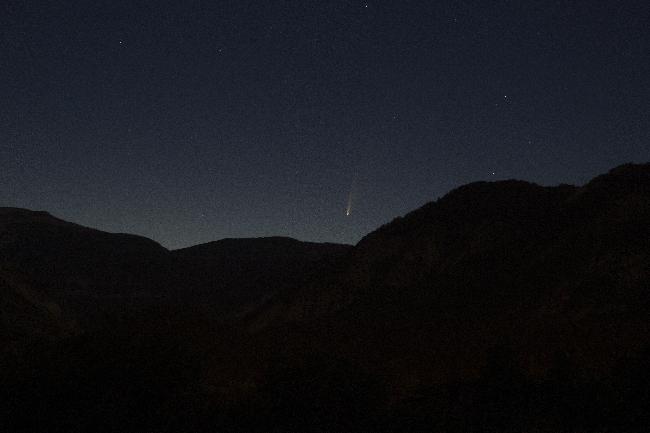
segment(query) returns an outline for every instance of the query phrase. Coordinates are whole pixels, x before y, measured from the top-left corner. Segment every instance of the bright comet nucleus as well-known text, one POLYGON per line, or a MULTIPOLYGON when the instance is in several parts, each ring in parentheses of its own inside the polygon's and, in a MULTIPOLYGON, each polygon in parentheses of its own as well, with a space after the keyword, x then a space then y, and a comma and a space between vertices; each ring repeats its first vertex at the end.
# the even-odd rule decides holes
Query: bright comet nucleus
POLYGON ((352 207, 352 188, 349 193, 348 198, 346 209, 346 216, 350 216, 352 207))

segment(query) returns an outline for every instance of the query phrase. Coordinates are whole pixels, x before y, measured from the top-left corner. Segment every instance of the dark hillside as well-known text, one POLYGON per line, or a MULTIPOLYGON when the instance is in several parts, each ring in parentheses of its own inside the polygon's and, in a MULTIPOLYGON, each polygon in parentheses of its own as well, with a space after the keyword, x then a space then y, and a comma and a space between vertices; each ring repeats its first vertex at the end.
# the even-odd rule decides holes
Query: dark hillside
POLYGON ((650 165, 624 165, 581 186, 544 187, 520 181, 468 184, 368 234, 355 247, 301 242, 286 238, 228 239, 171 252, 144 238, 104 233, 60 221, 44 213, 7 209, 0 211, 0 278, 5 398, 4 414, 16 424, 38 431, 120 431, 408 431, 644 431, 648 424, 650 340, 650 165), (90 293, 82 310, 72 301, 74 293, 90 293), (31 416, 34 404, 46 409, 38 416, 31 416))

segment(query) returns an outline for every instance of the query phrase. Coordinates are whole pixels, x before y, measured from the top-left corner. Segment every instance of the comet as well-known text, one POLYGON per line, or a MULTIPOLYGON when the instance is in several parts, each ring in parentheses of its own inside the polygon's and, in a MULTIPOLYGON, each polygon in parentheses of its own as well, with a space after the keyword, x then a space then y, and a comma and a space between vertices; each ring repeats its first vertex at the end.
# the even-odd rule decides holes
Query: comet
POLYGON ((352 194, 351 191, 348 197, 348 200, 346 210, 346 216, 348 216, 351 214, 352 202, 352 194))
POLYGON ((345 216, 347 217, 351 216, 352 212, 353 202, 357 194, 358 174, 356 170, 351 173, 351 180, 349 189, 347 197, 347 204, 345 208, 345 216))

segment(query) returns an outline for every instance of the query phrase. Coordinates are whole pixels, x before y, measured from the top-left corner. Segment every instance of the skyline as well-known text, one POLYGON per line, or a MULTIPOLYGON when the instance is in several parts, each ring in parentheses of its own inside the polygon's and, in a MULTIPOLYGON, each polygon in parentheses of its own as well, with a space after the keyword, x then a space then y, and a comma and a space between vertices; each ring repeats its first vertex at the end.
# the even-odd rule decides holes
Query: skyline
MULTIPOLYGON (((171 251, 183 249, 223 240, 244 239, 281 238, 288 238, 307 243, 319 243, 326 244, 331 242, 326 240, 320 241, 314 241, 296 238, 290 236, 273 234, 258 236, 226 237, 218 238, 195 244, 172 247, 166 246, 157 240, 138 233, 103 230, 97 227, 88 226, 75 221, 65 219, 53 214, 45 209, 30 209, 14 207, 0 207, 0 209, 15 209, 21 211, 26 210, 30 212, 45 212, 57 219, 94 230, 97 230, 112 234, 121 234, 132 235, 152 240, 171 251)), ((366 233, 361 236, 360 240, 367 235, 372 233, 384 226, 417 210, 426 205, 437 201, 445 197, 446 194, 456 189, 470 184, 464 184, 456 187, 446 193, 415 208, 410 210, 404 214, 397 215, 366 233)), ((606 172, 593 177, 583 184, 577 185, 562 183, 555 185, 539 185, 546 188, 550 188, 564 186, 573 186, 580 188, 585 186, 597 177, 603 176, 607 174, 611 171, 631 164, 636 166, 645 165, 643 164, 626 163, 612 168, 606 172)), ((352 214, 353 184, 348 195, 347 205, 345 211, 346 218, 352 214)), ((513 181, 522 181, 518 179, 503 179, 499 180, 476 181, 471 183, 480 183, 484 182, 493 183, 497 183, 513 181)), ((358 242, 350 243, 340 242, 339 244, 353 246, 358 242)), ((540 184, 531 183, 535 186, 540 184)))
POLYGON ((48 211, 59 218, 106 231, 133 233, 151 238, 171 249, 231 237, 288 236, 305 241, 355 243, 365 234, 461 185, 480 180, 520 179, 548 186, 563 183, 579 185, 619 164, 650 162, 650 9, 642 0, 605 5, 582 2, 502 1, 489 5, 469 1, 403 2, 397 5, 350 1, 311 3, 292 1, 259 5, 252 1, 200 3, 84 2, 29 4, 10 0, 1 15, 0 95, 5 102, 0 109, 0 205, 48 211))

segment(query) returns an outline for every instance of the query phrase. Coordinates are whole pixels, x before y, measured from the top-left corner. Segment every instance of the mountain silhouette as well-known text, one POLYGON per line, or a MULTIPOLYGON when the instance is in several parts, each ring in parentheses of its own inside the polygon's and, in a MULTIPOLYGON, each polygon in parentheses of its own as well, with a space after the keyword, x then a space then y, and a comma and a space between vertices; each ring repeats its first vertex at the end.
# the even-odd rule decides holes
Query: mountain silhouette
POLYGON ((109 308, 123 312, 125 308, 139 308, 147 305, 177 302, 193 307, 211 307, 223 314, 232 313, 269 296, 282 287, 299 285, 305 274, 312 272, 328 259, 343 254, 349 247, 344 245, 308 243, 286 238, 228 239, 174 251, 169 251, 152 240, 132 235, 107 233, 63 221, 47 213, 11 208, 0 208, 0 266, 4 269, 23 276, 34 288, 63 303, 76 314, 84 316, 84 321, 91 323, 101 309, 110 314, 109 308))
POLYGON ((619 166, 582 186, 545 187, 517 180, 470 183, 369 233, 355 246, 302 242, 289 238, 227 239, 173 251, 138 236, 106 233, 59 220, 44 212, 0 208, 0 282, 5 402, 1 411, 9 427, 57 431, 642 431, 648 425, 650 338, 650 164, 619 166), (40 416, 30 416, 33 406, 48 408, 40 416))

